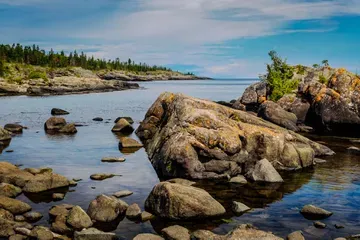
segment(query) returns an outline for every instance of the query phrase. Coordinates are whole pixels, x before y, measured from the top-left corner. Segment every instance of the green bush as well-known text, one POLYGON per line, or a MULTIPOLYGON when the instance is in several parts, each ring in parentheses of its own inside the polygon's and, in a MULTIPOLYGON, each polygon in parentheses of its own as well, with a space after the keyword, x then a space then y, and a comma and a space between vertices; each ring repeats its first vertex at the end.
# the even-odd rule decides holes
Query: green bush
POLYGON ((321 75, 319 77, 319 82, 323 84, 327 85, 329 80, 325 77, 326 76, 321 75))
POLYGON ((294 68, 288 65, 285 60, 280 58, 275 51, 270 51, 269 56, 271 57, 272 63, 267 65, 267 75, 263 76, 263 80, 269 85, 271 94, 270 95, 270 100, 276 101, 286 94, 290 93, 294 90, 298 88, 299 81, 292 79, 294 74, 294 68))
POLYGON ((28 79, 42 79, 46 81, 48 81, 48 80, 47 76, 45 72, 37 71, 33 71, 28 75, 28 79))
POLYGON ((0 60, 0 77, 4 77, 5 75, 5 65, 3 61, 4 60, 0 60))
POLYGON ((297 73, 298 74, 304 75, 305 74, 305 70, 306 70, 305 66, 301 65, 297 65, 296 67, 297 73))

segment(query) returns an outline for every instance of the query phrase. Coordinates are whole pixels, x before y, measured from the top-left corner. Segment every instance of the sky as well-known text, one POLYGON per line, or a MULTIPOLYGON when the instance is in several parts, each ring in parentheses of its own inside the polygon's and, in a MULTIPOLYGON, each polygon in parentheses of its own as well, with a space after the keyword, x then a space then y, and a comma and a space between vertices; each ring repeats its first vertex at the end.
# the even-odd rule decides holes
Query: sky
POLYGON ((44 50, 71 51, 75 49, 100 58, 113 59, 119 57, 122 61, 130 58, 135 61, 166 66, 176 70, 217 78, 255 78, 265 72, 269 58, 267 54, 270 50, 275 50, 291 64, 313 65, 327 59, 332 67, 344 67, 354 72, 360 72, 360 0, 183 0, 0 0, 0 42, 8 44, 19 43, 27 45, 37 44, 44 50))

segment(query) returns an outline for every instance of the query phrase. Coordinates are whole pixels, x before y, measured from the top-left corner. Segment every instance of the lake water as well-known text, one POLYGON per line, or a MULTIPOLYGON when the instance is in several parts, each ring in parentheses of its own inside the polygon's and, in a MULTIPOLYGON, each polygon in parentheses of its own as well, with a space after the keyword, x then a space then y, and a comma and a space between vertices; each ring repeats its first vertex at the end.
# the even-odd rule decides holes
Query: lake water
MULTIPOLYGON (((207 81, 173 81, 140 83, 143 89, 118 92, 63 96, 37 97, 16 96, 0 98, 0 125, 13 122, 18 122, 28 127, 23 134, 15 136, 7 149, 13 149, 13 153, 3 152, 0 156, 0 161, 8 161, 14 164, 21 164, 25 167, 51 167, 56 172, 71 178, 82 178, 74 192, 67 192, 65 200, 55 203, 46 194, 31 196, 20 195, 18 199, 28 202, 34 210, 42 212, 45 217, 38 223, 48 225, 48 209, 55 204, 67 203, 79 205, 86 210, 90 201, 100 194, 111 194, 120 190, 132 190, 134 194, 123 199, 129 204, 136 203, 143 208, 144 202, 150 191, 159 180, 148 159, 143 148, 132 154, 123 154, 118 149, 118 137, 111 132, 115 119, 120 116, 130 116, 135 120, 134 127, 136 128, 155 99, 164 91, 179 92, 196 97, 217 101, 237 99, 253 80, 211 80, 207 81), (78 133, 73 136, 51 136, 44 133, 43 124, 51 116, 50 112, 53 107, 65 109, 72 114, 64 116, 67 121, 81 123, 88 126, 78 127, 78 133), (108 173, 121 174, 122 176, 98 182, 90 180, 89 176, 95 173, 108 173), (102 163, 101 158, 106 156, 125 156, 126 163, 102 163), (104 117, 104 122, 92 122, 93 117, 104 117)), ((294 230, 302 230, 307 239, 332 239, 336 237, 360 233, 360 158, 346 152, 346 148, 353 145, 346 139, 310 137, 319 141, 324 142, 336 152, 335 156, 327 158, 328 162, 303 171, 284 174, 285 184, 276 185, 239 187, 221 184, 199 183, 227 208, 228 212, 224 219, 205 222, 180 223, 191 229, 208 229, 218 233, 226 233, 239 223, 250 223, 264 230, 268 230, 283 237, 294 230), (333 216, 323 221, 328 225, 326 229, 317 229, 313 227, 313 222, 304 218, 298 211, 304 204, 314 204, 334 212, 333 216), (240 201, 255 209, 239 217, 231 214, 230 205, 233 200, 240 201), (343 225, 344 229, 335 229, 334 223, 343 225)), ((116 226, 106 226, 107 230, 114 231, 125 239, 132 239, 137 233, 160 231, 162 227, 171 223, 159 221, 135 223, 125 219, 116 226)))

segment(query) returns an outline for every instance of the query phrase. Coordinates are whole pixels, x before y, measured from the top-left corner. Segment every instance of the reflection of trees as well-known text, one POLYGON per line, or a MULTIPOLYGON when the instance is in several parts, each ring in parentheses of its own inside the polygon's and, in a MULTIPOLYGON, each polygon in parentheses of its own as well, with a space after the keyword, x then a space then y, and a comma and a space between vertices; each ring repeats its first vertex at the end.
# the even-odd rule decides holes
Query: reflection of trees
POLYGON ((231 205, 233 201, 238 201, 243 203, 252 208, 264 208, 270 204, 280 200, 287 194, 294 192, 309 182, 312 177, 314 170, 312 169, 307 169, 302 171, 292 172, 282 174, 285 183, 268 184, 250 183, 245 185, 233 184, 218 182, 211 182, 207 181, 199 182, 194 186, 204 189, 208 192, 226 208, 226 215, 221 217, 222 219, 212 219, 196 221, 180 222, 172 222, 158 218, 151 221, 152 226, 156 232, 160 233, 162 228, 177 224, 181 225, 191 230, 204 229, 212 230, 213 229, 224 223, 223 219, 229 219, 235 216, 234 215, 231 209, 231 205))

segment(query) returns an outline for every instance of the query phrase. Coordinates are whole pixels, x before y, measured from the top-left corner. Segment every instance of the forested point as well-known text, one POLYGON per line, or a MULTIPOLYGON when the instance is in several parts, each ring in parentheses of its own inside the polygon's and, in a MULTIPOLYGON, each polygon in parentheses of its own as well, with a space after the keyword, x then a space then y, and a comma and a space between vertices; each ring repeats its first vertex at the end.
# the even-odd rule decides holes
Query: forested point
POLYGON ((114 60, 98 59, 100 58, 95 59, 93 56, 89 57, 83 52, 79 54, 76 50, 67 54, 63 51, 59 53, 53 51, 53 49, 47 52, 41 49, 37 45, 29 46, 23 46, 20 44, 6 45, 1 43, 0 48, 0 72, 5 63, 16 63, 55 68, 75 67, 79 67, 90 70, 102 70, 106 69, 113 70, 122 70, 142 72, 153 71, 172 71, 172 69, 161 66, 151 66, 144 63, 136 63, 130 59, 126 61, 120 61, 119 57, 114 60))

